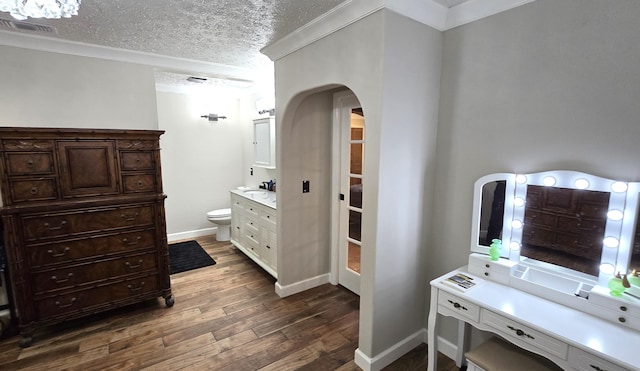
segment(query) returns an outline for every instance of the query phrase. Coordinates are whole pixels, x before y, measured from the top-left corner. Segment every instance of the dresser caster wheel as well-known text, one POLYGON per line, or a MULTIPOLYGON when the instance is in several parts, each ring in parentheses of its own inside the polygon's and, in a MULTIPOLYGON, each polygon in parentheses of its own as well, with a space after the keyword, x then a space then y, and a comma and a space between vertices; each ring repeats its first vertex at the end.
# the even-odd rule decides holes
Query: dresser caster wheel
POLYGON ((22 348, 26 348, 31 346, 33 341, 33 340, 32 336, 24 336, 21 340, 20 338, 19 346, 22 348))
POLYGON ((174 299, 172 295, 166 298, 165 299, 165 303, 166 307, 172 307, 174 304, 174 299))

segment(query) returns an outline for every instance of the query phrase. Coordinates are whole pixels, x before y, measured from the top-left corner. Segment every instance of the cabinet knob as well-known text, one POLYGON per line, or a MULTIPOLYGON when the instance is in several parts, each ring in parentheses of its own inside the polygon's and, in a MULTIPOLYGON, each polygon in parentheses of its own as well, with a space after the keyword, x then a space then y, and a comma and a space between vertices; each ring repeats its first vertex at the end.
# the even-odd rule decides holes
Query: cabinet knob
POLYGON ((30 160, 27 160, 26 166, 29 168, 33 168, 34 166, 34 161, 32 159, 28 159, 30 160))
POLYGON ((37 195, 38 193, 38 188, 34 187, 32 187, 30 191, 31 194, 33 195, 37 195))
POLYGON ((620 310, 623 311, 627 311, 627 307, 625 306, 620 306, 620 310))
POLYGON ((626 322, 626 318, 624 317, 619 317, 618 319, 620 323, 624 323, 626 322))

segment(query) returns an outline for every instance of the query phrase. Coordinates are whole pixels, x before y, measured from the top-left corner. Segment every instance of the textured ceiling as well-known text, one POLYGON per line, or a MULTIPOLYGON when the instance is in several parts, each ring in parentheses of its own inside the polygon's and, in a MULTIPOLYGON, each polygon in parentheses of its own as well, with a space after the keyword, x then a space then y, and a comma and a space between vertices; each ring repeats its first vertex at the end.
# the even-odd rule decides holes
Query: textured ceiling
MULTIPOLYGON (((183 61, 195 61, 214 64, 216 72, 206 73, 193 73, 193 69, 168 68, 156 68, 156 78, 159 84, 170 85, 190 85, 185 80, 191 73, 209 78, 206 84, 210 86, 244 88, 252 83, 238 74, 220 72, 227 66, 244 71, 272 71, 273 64, 259 49, 282 38, 336 7, 352 0, 83 0, 78 15, 68 19, 27 19, 28 24, 50 27, 50 32, 16 29, 16 21, 7 13, 0 13, 0 46, 6 33, 19 33, 74 42, 179 59, 183 61)), ((453 8, 472 0, 420 0, 436 3, 446 8, 453 8)), ((120 51, 106 50, 113 56, 120 51)), ((364 3, 370 0, 360 0, 364 3)))
MULTIPOLYGON (((79 14, 69 19, 29 19, 25 22, 54 27, 56 33, 35 33, 42 36, 121 49, 131 50, 251 69, 268 69, 272 62, 258 51, 265 45, 290 33, 338 5, 346 0, 84 0, 80 7, 79 14)), ((15 21, 8 13, 0 13, 0 18, 15 21)), ((27 33, 33 32, 13 29, 5 27, 4 31, 27 33)))

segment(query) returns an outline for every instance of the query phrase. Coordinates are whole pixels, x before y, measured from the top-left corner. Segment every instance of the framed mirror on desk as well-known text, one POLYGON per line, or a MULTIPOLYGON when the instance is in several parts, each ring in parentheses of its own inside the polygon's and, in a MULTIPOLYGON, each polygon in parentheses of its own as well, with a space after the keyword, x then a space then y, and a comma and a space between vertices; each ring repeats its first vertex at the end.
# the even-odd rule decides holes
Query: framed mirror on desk
POLYGON ((640 344, 640 288, 627 283, 624 277, 632 274, 634 268, 640 272, 640 229, 637 216, 640 190, 640 183, 614 180, 574 171, 559 170, 525 174, 498 173, 485 176, 476 181, 474 189, 470 254, 468 265, 431 282, 432 292, 429 320, 429 352, 436 339, 438 314, 458 318, 461 322, 456 360, 462 362, 467 343, 464 339, 469 325, 498 334, 519 346, 547 357, 563 368, 628 370, 640 368, 640 361, 632 348, 614 348, 604 344, 609 342, 620 343, 620 336, 636 344, 640 344), (467 274, 476 284, 467 290, 461 290, 446 284, 446 278, 455 273, 467 274), (499 257, 490 258, 492 240, 496 243, 499 257), (615 292, 609 286, 612 282, 619 286, 628 285, 622 292, 615 292))

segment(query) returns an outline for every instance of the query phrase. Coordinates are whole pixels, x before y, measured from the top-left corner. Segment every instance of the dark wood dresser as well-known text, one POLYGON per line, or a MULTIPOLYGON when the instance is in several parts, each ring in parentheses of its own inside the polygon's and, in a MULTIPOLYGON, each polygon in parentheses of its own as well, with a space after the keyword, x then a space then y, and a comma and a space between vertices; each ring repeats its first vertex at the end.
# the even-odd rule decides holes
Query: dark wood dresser
POLYGON ((22 337, 20 345, 24 347, 31 345, 35 328, 163 296, 168 307, 173 305, 168 266, 168 254, 160 160, 159 138, 164 131, 85 129, 15 128, 1 127, 0 132, 0 169, 2 176, 1 189, 3 206, 0 211, 4 226, 4 237, 19 326, 22 337))

